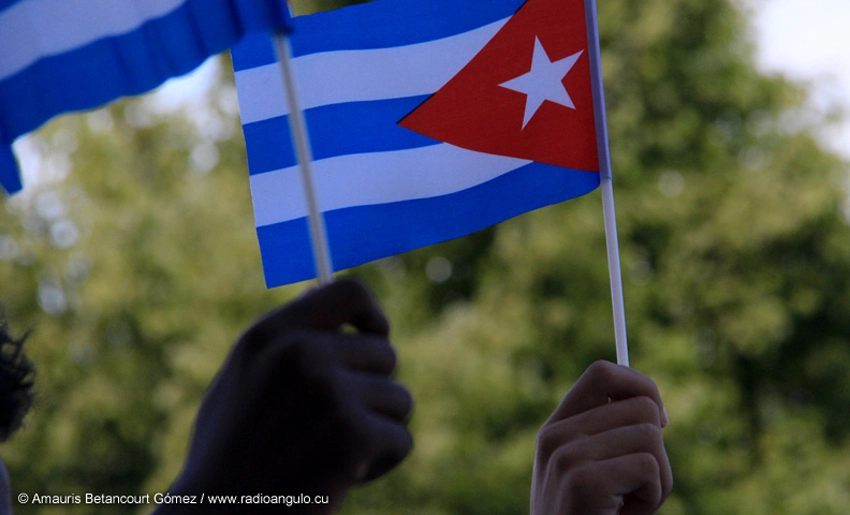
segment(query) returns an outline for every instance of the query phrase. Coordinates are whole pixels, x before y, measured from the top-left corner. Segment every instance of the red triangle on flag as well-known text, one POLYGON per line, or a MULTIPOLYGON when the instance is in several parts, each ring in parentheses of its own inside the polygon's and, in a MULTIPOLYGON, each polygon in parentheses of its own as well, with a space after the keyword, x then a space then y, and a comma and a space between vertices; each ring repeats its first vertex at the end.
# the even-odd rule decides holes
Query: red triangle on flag
POLYGON ((585 171, 599 171, 584 0, 528 0, 481 51, 453 78, 398 124, 429 137, 471 150, 523 159, 585 171))

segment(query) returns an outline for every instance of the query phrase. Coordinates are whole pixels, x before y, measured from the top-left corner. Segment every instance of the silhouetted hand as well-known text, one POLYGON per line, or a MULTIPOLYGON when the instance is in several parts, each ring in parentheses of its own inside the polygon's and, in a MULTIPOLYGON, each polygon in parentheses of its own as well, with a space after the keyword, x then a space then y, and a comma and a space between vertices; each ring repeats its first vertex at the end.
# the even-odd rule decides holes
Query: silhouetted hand
POLYGON ((655 513, 670 493, 673 479, 661 432, 668 422, 658 390, 654 382, 632 369, 605 362, 598 362, 591 365, 569 392, 538 434, 536 455, 532 486, 531 515, 647 515, 655 513))
MULTIPOLYGON (((289 495, 328 496, 329 505, 266 506, 269 511, 293 513, 329 513, 338 507, 349 488, 358 483, 378 477, 399 464, 411 450, 412 439, 405 426, 413 405, 408 391, 391 379, 397 357, 388 340, 389 323, 370 291, 356 280, 341 280, 306 295, 257 321, 239 340, 204 398, 197 418, 186 467, 171 492, 177 494, 289 495), (343 330, 347 326, 357 331, 343 330)), ((240 507, 203 505, 194 510, 185 506, 162 506, 160 513, 173 512, 226 513, 239 512, 240 507)), ((250 506, 252 513, 263 506, 250 506)))

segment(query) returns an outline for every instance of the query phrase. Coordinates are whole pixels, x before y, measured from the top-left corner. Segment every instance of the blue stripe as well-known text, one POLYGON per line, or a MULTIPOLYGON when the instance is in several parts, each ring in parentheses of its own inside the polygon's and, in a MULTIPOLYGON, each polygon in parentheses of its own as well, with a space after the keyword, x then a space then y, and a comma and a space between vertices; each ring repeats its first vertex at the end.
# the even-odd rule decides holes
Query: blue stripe
MULTIPOLYGON (((386 48, 420 43, 444 38, 469 31, 511 16, 524 4, 526 0, 376 0, 371 2, 294 18, 292 22, 293 30, 290 39, 294 57, 329 51, 386 48)), ((267 42, 255 41, 245 46, 234 47, 233 56, 234 69, 238 71, 275 62, 273 47, 267 42)))
MULTIPOLYGON (((277 62, 276 55, 272 39, 268 33, 253 33, 247 35, 238 43, 231 48, 232 65, 235 72, 272 64, 277 62)), ((295 17, 293 22, 299 18, 295 17)))
POLYGON ((242 126, 246 147, 249 175, 255 175, 294 166, 297 162, 292 141, 288 115, 242 126))
POLYGON ((15 159, 10 146, 0 143, 0 183, 8 194, 16 193, 22 189, 21 180, 17 171, 15 159))
MULTIPOLYGON (((449 195, 425 199, 370 206, 353 207, 324 213, 334 270, 340 270, 392 255, 466 235, 528 211, 583 195, 595 189, 599 183, 599 174, 572 170, 536 163, 532 163, 481 185, 449 195)), ((311 252, 306 219, 301 219, 257 228, 267 286, 272 287, 310 279, 316 276, 311 252)))
MULTIPOLYGON (((211 55, 221 52, 239 40, 246 31, 266 30, 287 24, 281 0, 188 0, 181 7, 162 17, 145 23, 138 29, 127 34, 99 40, 61 55, 43 58, 14 76, 0 82, 0 133, 8 146, 19 136, 35 129, 57 114, 97 107, 121 96, 139 94, 153 89, 169 78, 185 74, 195 68, 211 55)), ((2 177, 18 172, 3 163, 2 177)))
POLYGON ((24 0, 0 0, 0 15, 5 10, 15 4, 18 3, 22 2, 24 0))
MULTIPOLYGON (((305 118, 310 134, 313 156, 316 160, 351 154, 400 150, 434 145, 440 142, 399 126, 397 122, 423 102, 428 95, 391 100, 345 103, 318 107, 305 111, 305 118)), ((296 159, 291 143, 288 117, 278 117, 248 124, 243 127, 248 157, 250 175, 255 175, 296 165, 296 159)))

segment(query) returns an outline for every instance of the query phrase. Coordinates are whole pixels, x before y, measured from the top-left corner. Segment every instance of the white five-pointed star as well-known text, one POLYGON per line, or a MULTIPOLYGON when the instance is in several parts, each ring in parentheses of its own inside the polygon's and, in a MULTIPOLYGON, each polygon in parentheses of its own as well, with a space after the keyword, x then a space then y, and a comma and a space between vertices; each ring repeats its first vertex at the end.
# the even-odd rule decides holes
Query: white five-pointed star
POLYGON ((532 58, 531 71, 499 85, 499 86, 528 95, 527 96, 523 124, 523 129, 546 100, 575 109, 574 103, 562 82, 579 58, 583 51, 553 62, 549 57, 539 39, 535 36, 535 45, 532 58))

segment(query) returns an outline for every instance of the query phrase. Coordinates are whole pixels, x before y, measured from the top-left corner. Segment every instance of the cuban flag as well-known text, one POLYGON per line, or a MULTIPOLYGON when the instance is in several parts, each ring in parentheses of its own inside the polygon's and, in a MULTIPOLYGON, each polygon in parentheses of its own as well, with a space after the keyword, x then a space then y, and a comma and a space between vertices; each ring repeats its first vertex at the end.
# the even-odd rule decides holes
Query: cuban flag
POLYGON ((20 190, 22 185, 11 146, 16 138, 35 129, 57 114, 94 108, 122 96, 143 93, 156 87, 169 78, 185 74, 200 65, 206 58, 229 48, 250 31, 266 31, 287 28, 288 13, 284 0, 0 0, 0 182, 8 194, 20 190))
MULTIPOLYGON (((290 37, 293 74, 312 146, 314 179, 318 204, 324 216, 334 271, 472 233, 520 214, 591 192, 600 184, 600 162, 595 111, 602 99, 595 97, 592 76, 598 65, 597 39, 589 36, 586 0, 378 0, 368 3, 293 19, 290 37)), ((247 150, 256 225, 268 287, 315 278, 302 182, 290 137, 289 112, 272 40, 268 35, 253 35, 231 49, 247 150)))

